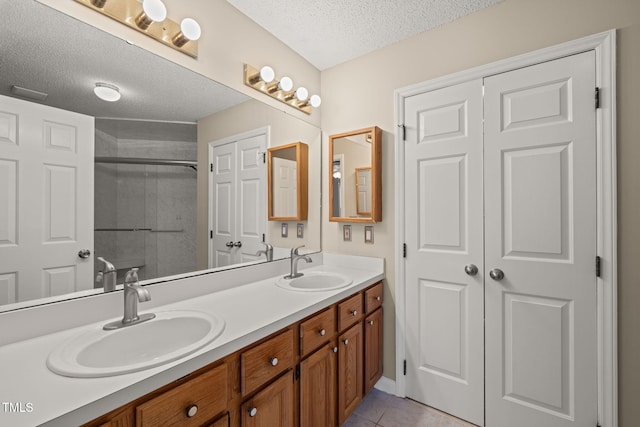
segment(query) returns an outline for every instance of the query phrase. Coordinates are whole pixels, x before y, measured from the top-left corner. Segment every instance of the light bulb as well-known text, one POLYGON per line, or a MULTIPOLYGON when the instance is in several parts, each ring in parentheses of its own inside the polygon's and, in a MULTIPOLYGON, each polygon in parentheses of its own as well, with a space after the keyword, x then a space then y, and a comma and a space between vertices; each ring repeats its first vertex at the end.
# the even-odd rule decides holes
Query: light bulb
POLYGON ((318 108, 321 104, 321 97, 318 95, 312 95, 310 98, 310 103, 313 108, 318 108))
POLYGON ((94 89, 94 93, 101 99, 105 101, 112 102, 118 101, 122 97, 117 86, 112 85, 105 83, 96 83, 96 87, 94 89))
POLYGON ((266 83, 269 83, 274 80, 275 76, 275 72, 274 72, 273 68, 272 68, 268 66, 263 66, 260 71, 260 76, 262 80, 266 83))
POLYGON ((299 87, 296 91, 296 93, 295 94, 297 99, 301 101, 305 101, 308 97, 308 91, 307 89, 303 87, 299 87))
POLYGON ((194 19, 190 18, 186 18, 181 21, 181 26, 180 24, 181 31, 186 38, 192 41, 198 40, 201 35, 201 28, 199 24, 194 19))
POLYGON ((282 90, 287 92, 292 90, 293 86, 293 82, 291 78, 286 76, 280 80, 279 85, 282 90))
POLYGON ((167 11, 164 3, 160 0, 144 0, 142 5, 144 13, 152 20, 156 22, 161 22, 165 20, 167 15, 167 11))

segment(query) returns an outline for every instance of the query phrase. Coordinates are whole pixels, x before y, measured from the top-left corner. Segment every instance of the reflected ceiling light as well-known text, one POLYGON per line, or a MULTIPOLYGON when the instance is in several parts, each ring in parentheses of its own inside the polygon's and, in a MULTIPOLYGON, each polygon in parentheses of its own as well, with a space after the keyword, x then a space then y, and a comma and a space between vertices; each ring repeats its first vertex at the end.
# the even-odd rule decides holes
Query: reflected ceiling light
POLYGON ((198 40, 201 36, 201 27, 193 18, 185 18, 179 23, 167 18, 167 8, 162 0, 73 0, 99 13, 109 17, 154 39, 168 46, 197 59, 198 47, 198 40))
POLYGON ((143 11, 137 16, 135 20, 136 24, 140 29, 144 30, 148 29, 150 25, 154 22, 161 22, 165 20, 167 15, 166 5, 160 0, 143 0, 142 5, 143 11))
POLYGON ((186 18, 181 21, 180 28, 180 32, 174 36, 172 40, 173 44, 180 48, 190 41, 197 41, 201 36, 201 28, 199 24, 194 19, 190 18, 186 18))
POLYGON ((105 83, 96 83, 94 90, 94 93, 101 99, 105 101, 112 102, 118 101, 121 97, 119 89, 117 86, 105 83))
POLYGON ((245 85, 249 86, 277 100, 306 113, 311 114, 313 108, 318 108, 322 102, 318 95, 314 95, 309 99, 309 91, 304 87, 300 87, 294 91, 294 85, 292 80, 289 76, 284 76, 278 81, 275 77, 275 72, 271 66, 263 66, 260 70, 245 63, 244 70, 244 81, 245 85))

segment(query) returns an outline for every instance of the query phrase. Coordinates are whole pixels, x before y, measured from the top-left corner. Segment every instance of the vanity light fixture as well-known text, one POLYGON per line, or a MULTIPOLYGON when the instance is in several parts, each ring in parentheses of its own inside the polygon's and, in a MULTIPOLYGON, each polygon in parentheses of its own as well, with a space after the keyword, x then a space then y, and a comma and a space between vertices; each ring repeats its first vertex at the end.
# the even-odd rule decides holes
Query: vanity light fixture
POLYGON ((198 46, 197 41, 201 35, 200 25, 192 18, 184 18, 180 24, 167 18, 167 9, 162 0, 74 0, 127 26, 145 34, 164 44, 197 59, 198 46))
POLYGON ((292 79, 286 75, 279 80, 275 79, 275 72, 271 66, 263 66, 260 70, 245 63, 244 70, 244 84, 253 88, 271 97, 307 114, 311 114, 313 108, 318 108, 321 104, 321 96, 313 94, 310 98, 308 90, 304 87, 300 87, 293 91, 294 85, 292 79))
POLYGON ((117 86, 105 83, 96 83, 94 91, 97 97, 105 101, 111 102, 115 102, 119 100, 121 96, 119 89, 117 86))

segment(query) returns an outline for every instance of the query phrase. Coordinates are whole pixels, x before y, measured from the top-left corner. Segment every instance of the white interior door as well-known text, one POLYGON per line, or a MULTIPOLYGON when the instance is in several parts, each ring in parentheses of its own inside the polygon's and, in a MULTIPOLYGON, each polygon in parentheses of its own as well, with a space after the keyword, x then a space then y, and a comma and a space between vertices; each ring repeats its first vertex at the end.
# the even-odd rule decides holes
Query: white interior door
POLYGON ((272 191, 273 217, 295 217, 297 212, 297 165, 296 161, 273 156, 272 161, 272 171, 273 175, 272 179, 273 185, 272 191))
POLYGON ((485 78, 485 185, 486 243, 485 247, 486 295, 486 425, 492 427, 544 427, 595 426, 597 422, 596 277, 594 267, 596 252, 596 138, 594 94, 595 82, 595 55, 593 51, 485 78), (496 268, 505 273, 502 281, 490 278, 488 272, 496 268))
POLYGON ((479 425, 484 422, 483 261, 482 110, 482 81, 479 80, 410 97, 405 104, 406 141, 405 146, 405 240, 408 248, 406 262, 406 348, 407 361, 406 392, 407 396, 479 425), (471 270, 474 265, 478 270, 475 275, 465 273, 465 265, 471 270))
POLYGON ((371 205, 372 201, 371 186, 371 167, 366 167, 364 168, 356 168, 356 193, 357 197, 356 204, 357 202, 356 210, 358 215, 364 215, 371 214, 371 205))
POLYGON ((260 243, 266 230, 266 212, 267 208, 266 191, 266 170, 264 158, 267 142, 267 133, 262 131, 241 135, 210 143, 211 178, 210 183, 210 228, 209 263, 210 268, 220 267, 258 259, 256 253, 261 247, 260 243))
POLYGON ((87 116, 0 95, 0 305, 73 292, 93 287, 93 261, 91 257, 79 258, 79 251, 86 249, 93 253, 93 196, 94 118, 87 116))

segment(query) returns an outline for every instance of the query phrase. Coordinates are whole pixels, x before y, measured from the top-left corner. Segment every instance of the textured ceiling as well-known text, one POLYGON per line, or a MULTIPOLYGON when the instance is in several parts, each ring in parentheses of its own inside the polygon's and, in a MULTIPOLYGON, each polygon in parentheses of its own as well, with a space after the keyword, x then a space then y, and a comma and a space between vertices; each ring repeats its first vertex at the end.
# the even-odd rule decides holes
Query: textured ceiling
POLYGON ((438 26, 452 21, 498 3, 504 0, 259 0, 226 0, 232 5, 282 41, 319 69, 323 70, 438 26))
POLYGON ((0 0, 0 14, 2 21, 0 28, 0 94, 12 96, 10 90, 12 84, 48 94, 44 104, 97 117, 106 117, 166 121, 191 122, 247 100, 246 96, 162 58, 32 0, 0 0), (122 96, 121 100, 114 103, 101 101, 92 93, 96 82, 105 82, 119 86, 122 96))

